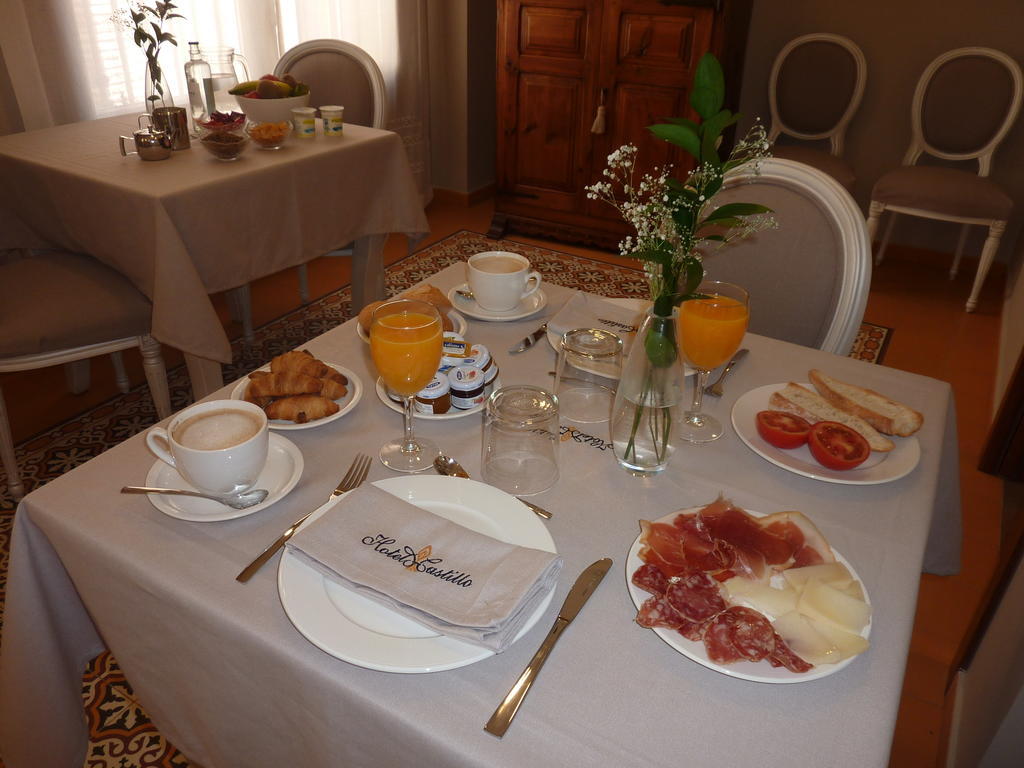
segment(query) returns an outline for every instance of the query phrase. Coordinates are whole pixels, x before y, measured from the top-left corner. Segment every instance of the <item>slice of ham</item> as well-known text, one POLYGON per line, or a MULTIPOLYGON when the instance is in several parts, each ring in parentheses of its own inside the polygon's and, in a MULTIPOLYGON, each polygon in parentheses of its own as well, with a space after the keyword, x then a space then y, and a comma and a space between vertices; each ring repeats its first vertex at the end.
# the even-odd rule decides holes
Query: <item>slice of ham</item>
POLYGON ((794 549, 793 545, 781 536, 762 527, 757 519, 733 505, 722 496, 716 501, 696 513, 705 528, 715 540, 727 543, 734 550, 736 561, 732 569, 745 577, 762 581, 771 576, 767 566, 783 566, 792 560, 794 549))
POLYGON ((809 518, 797 511, 783 511, 757 519, 759 524, 766 530, 785 539, 793 549, 793 558, 790 567, 800 567, 835 561, 835 557, 825 537, 809 518))

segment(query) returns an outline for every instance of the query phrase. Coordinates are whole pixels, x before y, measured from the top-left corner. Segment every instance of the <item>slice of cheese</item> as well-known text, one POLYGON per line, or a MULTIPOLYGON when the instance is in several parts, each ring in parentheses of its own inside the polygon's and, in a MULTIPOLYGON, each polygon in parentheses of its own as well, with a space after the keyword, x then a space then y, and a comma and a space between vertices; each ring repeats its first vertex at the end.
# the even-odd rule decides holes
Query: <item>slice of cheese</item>
POLYGON ((827 622, 831 622, 847 632, 858 634, 866 627, 870 619, 871 610, 868 604, 816 579, 810 579, 806 583, 797 606, 799 612, 813 619, 827 622))
POLYGON ((850 582, 847 586, 841 588, 841 591, 850 596, 858 600, 866 602, 865 599, 865 594, 861 584, 855 580, 850 582))
POLYGON ((814 578, 823 583, 839 588, 845 587, 855 580, 848 569, 839 561, 828 563, 787 569, 782 573, 787 582, 798 590, 802 590, 808 580, 814 578))
POLYGON ((743 577, 735 577, 723 583, 728 595, 730 602, 752 608, 766 615, 771 619, 795 610, 799 596, 797 592, 787 585, 784 589, 777 589, 763 583, 754 581, 743 577))
POLYGON ((782 637, 793 652, 806 661, 816 665, 838 663, 843 657, 831 639, 819 631, 809 619, 795 610, 779 617, 773 623, 776 632, 782 637))
POLYGON ((869 646, 869 641, 860 635, 847 632, 828 622, 811 621, 812 625, 817 632, 829 640, 833 645, 841 660, 864 652, 869 646))

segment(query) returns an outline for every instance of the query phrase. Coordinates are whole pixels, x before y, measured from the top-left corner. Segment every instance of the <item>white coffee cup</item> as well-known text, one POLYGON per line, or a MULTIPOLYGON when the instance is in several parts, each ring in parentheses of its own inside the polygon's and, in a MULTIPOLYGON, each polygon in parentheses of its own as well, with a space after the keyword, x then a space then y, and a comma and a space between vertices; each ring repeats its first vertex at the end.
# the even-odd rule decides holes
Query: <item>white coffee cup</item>
POLYGON ((477 304, 483 309, 495 312, 506 312, 515 309, 523 299, 536 292, 541 285, 541 275, 536 271, 530 269, 530 262, 523 256, 517 253, 501 251, 489 251, 475 254, 467 260, 467 279, 477 304))
POLYGON ((216 400, 196 404, 175 415, 165 428, 155 427, 146 434, 147 447, 160 459, 176 469, 183 479, 200 491, 217 494, 236 493, 252 487, 266 464, 269 444, 269 434, 267 418, 263 410, 254 404, 237 400, 216 400))

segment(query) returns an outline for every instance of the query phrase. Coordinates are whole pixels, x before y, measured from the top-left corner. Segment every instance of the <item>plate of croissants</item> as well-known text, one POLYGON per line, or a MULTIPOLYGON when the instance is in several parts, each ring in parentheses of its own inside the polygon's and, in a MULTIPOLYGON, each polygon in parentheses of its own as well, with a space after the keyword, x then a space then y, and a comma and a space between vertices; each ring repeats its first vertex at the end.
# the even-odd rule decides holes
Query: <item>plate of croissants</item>
POLYGON ((251 402, 263 408, 267 415, 270 429, 291 430, 315 427, 338 419, 354 408, 362 396, 363 387, 357 376, 345 367, 321 361, 305 350, 294 350, 275 357, 267 364, 237 382, 231 393, 230 398, 251 402))
MULTIPOLYGON (((464 317, 456 311, 451 303, 441 290, 428 283, 424 283, 407 290, 394 298, 402 298, 417 299, 435 306, 440 314, 444 331, 453 331, 461 335, 465 335, 467 328, 467 323, 464 317)), ((386 301, 374 301, 364 307, 360 312, 358 317, 357 332, 360 338, 365 342, 369 343, 369 331, 373 310, 386 301)))

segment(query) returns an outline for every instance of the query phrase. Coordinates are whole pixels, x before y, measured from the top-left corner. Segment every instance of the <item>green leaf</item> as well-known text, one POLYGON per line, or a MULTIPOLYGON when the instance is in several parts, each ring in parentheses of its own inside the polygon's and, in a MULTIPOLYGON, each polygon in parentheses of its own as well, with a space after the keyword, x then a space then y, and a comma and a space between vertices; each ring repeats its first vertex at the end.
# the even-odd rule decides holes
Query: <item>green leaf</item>
POLYGON ((688 127, 696 133, 699 131, 699 127, 697 123, 687 118, 665 118, 666 122, 677 125, 688 127))
POLYGON ((726 238, 721 235, 714 234, 710 235, 702 236, 700 239, 704 241, 708 241, 725 242, 726 238))
POLYGON ((689 209, 681 208, 674 211, 672 215, 672 219, 679 231, 689 231, 693 224, 693 214, 689 209))
POLYGON ((687 261, 684 267, 682 276, 678 288, 682 293, 689 294, 696 290, 705 277, 705 270, 702 262, 694 258, 687 261))
POLYGON ((759 204, 747 203, 727 203, 714 210, 705 218, 703 223, 707 223, 716 222, 720 220, 766 213, 771 212, 771 209, 759 204))
POLYGON ((740 226, 744 223, 741 218, 729 217, 721 217, 714 219, 705 219, 698 225, 697 229, 698 231, 709 225, 713 225, 718 227, 729 228, 740 226))
POLYGON ((700 140, 697 133, 689 126, 674 124, 658 124, 647 127, 650 132, 657 137, 682 148, 696 158, 700 157, 700 140))
POLYGON ((710 52, 704 54, 698 63, 695 73, 693 87, 690 99, 691 105, 703 120, 708 120, 722 109, 725 89, 724 74, 718 60, 710 52))

